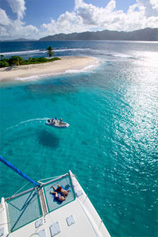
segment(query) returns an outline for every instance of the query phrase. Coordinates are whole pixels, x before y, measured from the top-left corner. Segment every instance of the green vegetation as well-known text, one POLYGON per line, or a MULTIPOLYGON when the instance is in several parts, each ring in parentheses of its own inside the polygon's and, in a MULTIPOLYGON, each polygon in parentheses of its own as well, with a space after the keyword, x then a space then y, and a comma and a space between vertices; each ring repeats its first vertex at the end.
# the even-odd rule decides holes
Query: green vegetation
POLYGON ((7 59, 3 58, 0 59, 0 68, 3 67, 7 67, 17 65, 22 65, 37 64, 48 62, 54 61, 56 60, 60 60, 60 58, 58 57, 54 57, 50 59, 48 59, 43 57, 37 58, 29 58, 28 60, 24 60, 24 59, 18 56, 12 56, 12 57, 7 59))
MULTIPOLYGON (((31 58, 31 57, 28 59, 24 59, 21 57, 17 56, 13 56, 10 58, 4 58, 4 55, 0 55, 0 68, 3 67, 7 67, 17 65, 21 65, 38 64, 48 62, 54 61, 56 60, 60 60, 60 58, 58 57, 54 57, 49 59, 44 57, 36 58, 31 58)), ((52 57, 50 56, 54 55, 53 49, 50 45, 47 49, 49 57, 52 57)))

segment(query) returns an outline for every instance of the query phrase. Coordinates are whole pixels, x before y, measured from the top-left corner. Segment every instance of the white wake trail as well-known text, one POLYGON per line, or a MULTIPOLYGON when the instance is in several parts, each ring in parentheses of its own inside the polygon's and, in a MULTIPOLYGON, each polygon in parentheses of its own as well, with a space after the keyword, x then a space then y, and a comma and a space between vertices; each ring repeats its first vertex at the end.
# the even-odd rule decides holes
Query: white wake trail
POLYGON ((49 119, 50 118, 34 118, 36 119, 31 119, 23 121, 13 126, 7 127, 9 128, 6 128, 5 132, 12 129, 16 128, 22 125, 37 121, 40 123, 45 120, 45 121, 49 119))

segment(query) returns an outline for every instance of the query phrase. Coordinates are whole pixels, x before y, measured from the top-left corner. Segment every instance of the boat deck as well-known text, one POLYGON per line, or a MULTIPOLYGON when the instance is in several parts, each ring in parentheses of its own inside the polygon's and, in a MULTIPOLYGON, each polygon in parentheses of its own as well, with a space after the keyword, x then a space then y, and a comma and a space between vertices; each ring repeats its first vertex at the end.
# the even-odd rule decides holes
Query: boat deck
POLYGON ((56 179, 50 181, 44 184, 40 187, 31 189, 19 194, 15 196, 4 200, 4 198, 1 199, 0 210, 0 236, 21 237, 36 237, 34 236, 43 237, 51 237, 55 236, 62 237, 73 237, 71 236, 80 237, 111 237, 91 202, 79 183, 73 174, 69 171, 70 172, 56 179), (50 191, 53 190, 52 185, 56 187, 61 184, 66 190, 69 189, 70 191, 68 196, 65 201, 61 202, 54 200, 54 195, 50 194, 50 191))
POLYGON ((47 214, 71 202, 75 199, 75 195, 72 186, 71 181, 69 176, 66 176, 49 183, 45 184, 39 192, 36 188, 26 193, 9 200, 6 202, 6 206, 8 223, 9 223, 8 228, 9 232, 12 232, 29 223, 41 217, 43 213, 47 214), (56 187, 56 189, 58 184, 63 186, 66 190, 70 190, 69 194, 65 201, 61 202, 58 201, 54 199, 54 195, 49 193, 51 192, 49 191, 53 191, 52 185, 56 187), (44 199, 41 199, 40 195, 42 195, 43 193, 44 199))

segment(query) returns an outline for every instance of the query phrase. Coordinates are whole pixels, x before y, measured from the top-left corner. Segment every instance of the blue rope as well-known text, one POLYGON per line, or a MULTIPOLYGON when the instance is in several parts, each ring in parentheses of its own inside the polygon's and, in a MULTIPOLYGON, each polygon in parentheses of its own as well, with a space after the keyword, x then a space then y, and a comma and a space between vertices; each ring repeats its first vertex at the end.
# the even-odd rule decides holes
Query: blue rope
POLYGON ((34 186, 39 186, 40 184, 33 180, 24 173, 18 169, 9 162, 6 160, 1 156, 0 157, 0 161, 13 170, 17 173, 24 178, 28 180, 34 184, 34 186))

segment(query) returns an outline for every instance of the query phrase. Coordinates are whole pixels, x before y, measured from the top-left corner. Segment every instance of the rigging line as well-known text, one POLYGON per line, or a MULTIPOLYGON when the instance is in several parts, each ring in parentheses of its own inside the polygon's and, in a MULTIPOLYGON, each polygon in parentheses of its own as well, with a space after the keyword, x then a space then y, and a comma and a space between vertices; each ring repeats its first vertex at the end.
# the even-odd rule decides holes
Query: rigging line
POLYGON ((54 176, 52 177, 51 177, 39 180, 38 182, 40 182, 45 180, 49 180, 50 178, 50 180, 58 177, 59 176, 54 176))
POLYGON ((1 223, 0 222, 0 226, 3 225, 1 226, 11 224, 14 222, 12 221, 7 221, 9 222, 1 223))
POLYGON ((24 173, 18 169, 8 161, 6 160, 1 156, 0 157, 0 161, 13 170, 17 173, 24 178, 28 180, 32 183, 33 183, 35 187, 40 185, 38 184, 40 183, 38 183, 32 179, 24 173))
POLYGON ((30 183, 28 181, 27 183, 14 193, 11 197, 17 194, 18 193, 20 193, 18 192, 30 183))

